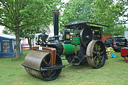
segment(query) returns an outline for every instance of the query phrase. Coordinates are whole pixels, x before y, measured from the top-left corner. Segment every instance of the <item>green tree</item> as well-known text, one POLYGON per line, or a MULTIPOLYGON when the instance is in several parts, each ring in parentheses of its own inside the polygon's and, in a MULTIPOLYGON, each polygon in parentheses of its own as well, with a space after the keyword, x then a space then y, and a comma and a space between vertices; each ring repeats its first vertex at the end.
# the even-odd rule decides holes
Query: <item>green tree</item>
POLYGON ((3 34, 7 34, 14 35, 14 32, 6 27, 5 27, 3 31, 2 32, 3 34))
MULTIPOLYGON (((93 16, 91 17, 91 21, 93 22, 97 22, 101 24, 104 24, 109 26, 109 28, 104 29, 104 33, 106 34, 110 34, 111 33, 112 35, 117 34, 119 34, 114 32, 118 32, 117 29, 114 28, 118 26, 117 25, 116 23, 118 23, 119 19, 119 17, 123 15, 124 13, 123 11, 125 10, 124 5, 121 1, 120 3, 120 0, 117 1, 119 2, 114 3, 114 0, 95 0, 93 4, 92 2, 92 6, 93 16)), ((124 31, 121 31, 120 34, 124 34, 122 32, 124 31)), ((119 27, 118 29, 121 28, 123 27, 119 27)), ((123 29, 125 29, 124 27, 123 29)))
POLYGON ((120 36, 118 35, 123 36, 124 34, 125 29, 126 31, 126 26, 120 25, 116 25, 113 29, 117 31, 113 31, 112 34, 115 36, 120 36))
POLYGON ((63 26, 69 22, 77 20, 82 20, 89 21, 91 14, 92 16, 91 7, 91 2, 92 4, 93 0, 80 0, 82 1, 76 0, 69 0, 69 2, 63 5, 62 8, 64 8, 64 12, 62 16, 61 17, 61 26, 63 26))
POLYGON ((19 41, 20 34, 20 30, 31 27, 33 25, 43 24, 46 25, 50 24, 50 23, 52 20, 52 13, 51 13, 56 7, 56 5, 61 1, 59 0, 46 0, 48 1, 44 0, 0 0, 0 25, 2 25, 8 28, 14 32, 16 36, 17 51, 16 58, 19 59, 20 57, 20 39, 19 41))
MULTIPOLYGON (((121 24, 127 24, 128 25, 128 1, 126 0, 120 0, 118 1, 122 2, 125 8, 125 10, 123 10, 122 14, 123 12, 123 18, 122 22, 118 23, 121 24)), ((128 32, 128 26, 127 29, 126 29, 128 32)))

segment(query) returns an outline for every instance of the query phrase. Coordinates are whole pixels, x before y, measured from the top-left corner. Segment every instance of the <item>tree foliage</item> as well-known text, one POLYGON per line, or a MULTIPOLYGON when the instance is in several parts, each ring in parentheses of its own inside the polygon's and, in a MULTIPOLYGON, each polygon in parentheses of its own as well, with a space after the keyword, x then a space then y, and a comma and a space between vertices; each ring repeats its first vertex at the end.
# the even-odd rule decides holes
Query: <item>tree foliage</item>
MULTIPOLYGON (((128 26, 128 1, 126 0, 119 0, 122 4, 123 2, 123 4, 125 8, 126 9, 122 11, 124 12, 121 13, 123 13, 123 17, 121 18, 123 18, 121 22, 119 23, 124 24, 126 24, 128 26)), ((126 29, 128 32, 128 28, 126 29)))
POLYGON ((114 34, 113 35, 114 32, 113 31, 117 32, 116 31, 118 30, 114 29, 117 24, 115 23, 118 23, 119 19, 119 17, 123 15, 123 13, 122 13, 124 9, 124 7, 123 3, 119 2, 119 1, 115 3, 113 1, 115 0, 95 0, 93 4, 92 2, 92 5, 93 9, 92 7, 93 15, 91 19, 92 22, 96 22, 107 25, 110 27, 105 29, 104 30, 105 35, 106 34, 110 34, 110 32, 113 36, 114 34))
POLYGON ((49 25, 52 20, 52 13, 51 13, 56 7, 56 5, 61 1, 59 0, 46 0, 48 1, 44 0, 0 0, 0 25, 2 25, 8 28, 14 32, 16 36, 17 52, 17 53, 16 57, 19 58, 20 56, 20 44, 19 39, 20 35, 18 34, 20 34, 20 30, 31 27, 33 25, 37 25, 42 24, 47 25, 45 24, 49 25))
POLYGON ((92 13, 91 10, 91 2, 92 4, 93 0, 80 0, 82 1, 76 0, 69 0, 69 2, 65 4, 64 3, 63 9, 64 7, 64 12, 62 16, 61 15, 61 20, 62 24, 61 25, 63 26, 69 22, 77 20, 83 20, 88 21, 89 20, 92 13))
POLYGON ((120 25, 116 25, 116 27, 115 25, 113 29, 117 31, 112 31, 112 34, 115 36, 123 36, 124 34, 125 29, 126 31, 126 26, 120 25))
POLYGON ((14 28, 18 29, 17 28, 16 24, 17 25, 21 28, 21 26, 23 30, 23 27, 28 26, 39 24, 50 24, 50 22, 52 19, 52 13, 50 12, 56 8, 57 2, 59 0, 47 0, 49 1, 43 0, 1 0, 0 9, 1 9, 0 12, 1 17, 0 20, 0 24, 5 26, 9 28, 10 29, 16 29, 14 28))

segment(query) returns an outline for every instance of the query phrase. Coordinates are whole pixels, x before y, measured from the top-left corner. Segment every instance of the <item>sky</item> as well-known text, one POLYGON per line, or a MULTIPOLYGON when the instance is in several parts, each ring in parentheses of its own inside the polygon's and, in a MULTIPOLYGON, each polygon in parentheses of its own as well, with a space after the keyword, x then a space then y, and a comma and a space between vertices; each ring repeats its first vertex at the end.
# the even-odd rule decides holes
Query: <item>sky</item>
POLYGON ((4 26, 0 26, 0 33, 1 35, 4 28, 4 26))

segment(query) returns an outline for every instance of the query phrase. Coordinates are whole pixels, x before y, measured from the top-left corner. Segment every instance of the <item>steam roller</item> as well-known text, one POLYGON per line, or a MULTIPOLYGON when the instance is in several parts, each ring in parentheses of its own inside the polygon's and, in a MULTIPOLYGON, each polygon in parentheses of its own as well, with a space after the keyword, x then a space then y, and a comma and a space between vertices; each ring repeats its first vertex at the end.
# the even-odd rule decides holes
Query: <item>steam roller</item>
POLYGON ((40 46, 34 47, 33 46, 33 50, 29 53, 27 55, 25 58, 23 65, 26 71, 27 72, 33 76, 34 76, 41 79, 49 81, 56 79, 60 74, 62 70, 66 65, 62 65, 61 55, 64 55, 69 64, 74 66, 76 65, 80 65, 84 63, 87 63, 92 67, 97 69, 103 67, 107 58, 105 47, 102 41, 101 40, 103 31, 102 33, 102 29, 104 28, 107 28, 109 26, 94 23, 83 21, 79 21, 71 22, 64 27, 66 28, 62 33, 62 39, 59 38, 58 31, 58 22, 59 16, 58 18, 59 12, 58 10, 54 10, 53 13, 54 31, 54 36, 52 37, 48 37, 48 35, 44 33, 44 32, 37 37, 36 38, 36 44, 40 46))

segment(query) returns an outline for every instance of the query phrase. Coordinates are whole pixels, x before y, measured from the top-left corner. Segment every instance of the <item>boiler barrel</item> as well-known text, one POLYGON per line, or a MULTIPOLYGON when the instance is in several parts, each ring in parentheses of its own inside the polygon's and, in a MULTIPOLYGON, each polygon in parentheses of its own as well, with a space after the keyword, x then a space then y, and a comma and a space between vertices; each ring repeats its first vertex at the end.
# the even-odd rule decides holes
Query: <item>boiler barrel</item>
POLYGON ((80 45, 76 45, 68 44, 63 44, 63 55, 74 54, 72 53, 76 52, 80 50, 80 45))

